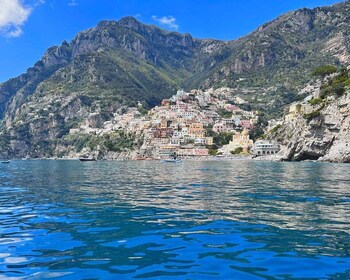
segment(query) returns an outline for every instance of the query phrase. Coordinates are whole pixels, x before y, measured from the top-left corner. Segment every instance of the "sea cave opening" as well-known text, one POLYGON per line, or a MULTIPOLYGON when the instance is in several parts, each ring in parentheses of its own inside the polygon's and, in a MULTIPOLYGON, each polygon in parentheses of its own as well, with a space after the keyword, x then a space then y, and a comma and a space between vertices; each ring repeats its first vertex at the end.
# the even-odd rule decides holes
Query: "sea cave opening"
POLYGON ((303 153, 295 160, 299 161, 314 160, 318 160, 322 155, 317 154, 313 153, 309 153, 305 152, 303 153))

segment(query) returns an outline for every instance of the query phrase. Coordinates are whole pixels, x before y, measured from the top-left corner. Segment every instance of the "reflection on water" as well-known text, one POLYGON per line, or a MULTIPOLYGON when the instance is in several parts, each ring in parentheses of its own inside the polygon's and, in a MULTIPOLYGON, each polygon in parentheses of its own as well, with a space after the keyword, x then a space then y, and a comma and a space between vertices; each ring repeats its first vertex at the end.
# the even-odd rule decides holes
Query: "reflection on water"
POLYGON ((14 161, 9 165, 0 166, 0 279, 88 279, 127 279, 134 278, 161 279, 298 279, 302 278, 321 279, 350 279, 350 180, 349 165, 342 165, 311 163, 277 163, 244 161, 230 162, 185 162, 181 164, 164 164, 157 162, 96 162, 60 161, 14 161))

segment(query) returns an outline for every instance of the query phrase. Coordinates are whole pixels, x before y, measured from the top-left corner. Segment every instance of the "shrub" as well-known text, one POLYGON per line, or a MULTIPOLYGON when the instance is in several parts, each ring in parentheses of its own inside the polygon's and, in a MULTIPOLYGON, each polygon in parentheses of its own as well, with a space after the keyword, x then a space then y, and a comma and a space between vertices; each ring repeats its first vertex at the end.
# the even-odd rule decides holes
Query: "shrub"
POLYGON ((237 155, 242 153, 243 152, 243 148, 241 147, 236 148, 234 151, 229 152, 233 155, 237 155))
POLYGON ((282 126, 283 125, 280 124, 276 125, 276 126, 272 128, 270 132, 273 133, 277 132, 282 126))
POLYGON ((324 65, 326 66, 321 66, 316 68, 313 72, 314 77, 315 76, 319 76, 323 78, 326 76, 336 72, 337 70, 338 69, 334 66, 330 65, 324 65))
POLYGON ((320 98, 311 98, 313 99, 309 100, 310 105, 314 106, 322 103, 324 101, 320 98))
POLYGON ((148 110, 143 107, 138 107, 138 110, 142 116, 144 116, 148 114, 148 110))
POLYGON ((343 83, 338 83, 340 84, 337 84, 333 86, 333 90, 336 96, 338 97, 344 94, 345 92, 345 87, 343 83))
POLYGON ((232 112, 224 110, 225 109, 219 109, 217 112, 221 117, 226 118, 231 118, 232 116, 232 112))
POLYGON ((321 112, 320 114, 320 110, 315 110, 317 111, 310 112, 312 113, 304 114, 304 118, 308 120, 310 120, 316 117, 320 116, 321 112))
POLYGON ((320 95, 319 95, 321 99, 325 99, 326 97, 332 93, 332 90, 330 86, 322 86, 320 89, 320 95))
POLYGON ((250 130, 249 134, 250 138, 255 141, 258 139, 264 138, 265 137, 264 133, 264 129, 260 126, 262 125, 259 125, 254 127, 250 130))

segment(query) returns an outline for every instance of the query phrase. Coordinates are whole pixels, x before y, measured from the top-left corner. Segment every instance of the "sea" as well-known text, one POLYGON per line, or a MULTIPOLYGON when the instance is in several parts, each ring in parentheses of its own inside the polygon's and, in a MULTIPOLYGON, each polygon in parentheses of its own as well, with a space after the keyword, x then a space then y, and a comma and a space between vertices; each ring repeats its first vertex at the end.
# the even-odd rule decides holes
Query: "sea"
POLYGON ((184 161, 180 163, 164 163, 157 161, 108 161, 82 162, 75 160, 14 160, 7 164, 0 164, 0 279, 211 279, 350 279, 350 165, 312 162, 271 162, 242 160, 220 161, 184 161))

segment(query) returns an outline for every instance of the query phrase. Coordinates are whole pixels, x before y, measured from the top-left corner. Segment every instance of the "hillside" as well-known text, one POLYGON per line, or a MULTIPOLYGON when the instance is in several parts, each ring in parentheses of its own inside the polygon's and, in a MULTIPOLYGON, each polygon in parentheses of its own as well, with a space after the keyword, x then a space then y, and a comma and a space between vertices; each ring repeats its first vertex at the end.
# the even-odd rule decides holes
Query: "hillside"
MULTIPOLYGON (((350 20, 350 0, 333 6, 313 9, 303 9, 285 14, 273 21, 263 25, 251 34, 236 41, 229 42, 225 49, 218 51, 222 53, 226 51, 227 57, 207 72, 202 72, 201 77, 205 79, 205 84, 209 86, 220 83, 230 87, 235 85, 250 86, 283 85, 290 88, 298 85, 302 82, 307 82, 310 78, 309 71, 319 65, 328 64, 350 64, 350 30, 349 26, 350 20), (247 79, 238 83, 237 79, 242 77, 247 79)), ((195 84, 200 84, 197 80, 195 84)))
POLYGON ((200 52, 207 46, 216 42, 194 40, 189 34, 181 34, 162 30, 156 27, 142 24, 132 17, 126 17, 117 22, 113 21, 102 21, 94 28, 81 32, 69 43, 63 42, 61 46, 49 48, 41 60, 20 77, 12 79, 0 86, 0 112, 4 113, 6 107, 16 108, 35 95, 39 98, 52 94, 70 96, 74 95, 96 101, 102 102, 105 107, 113 103, 114 108, 123 105, 134 105, 138 100, 149 106, 157 104, 161 99, 174 93, 195 70, 196 61, 205 54, 200 52), (9 99, 16 95, 15 101, 9 99))

